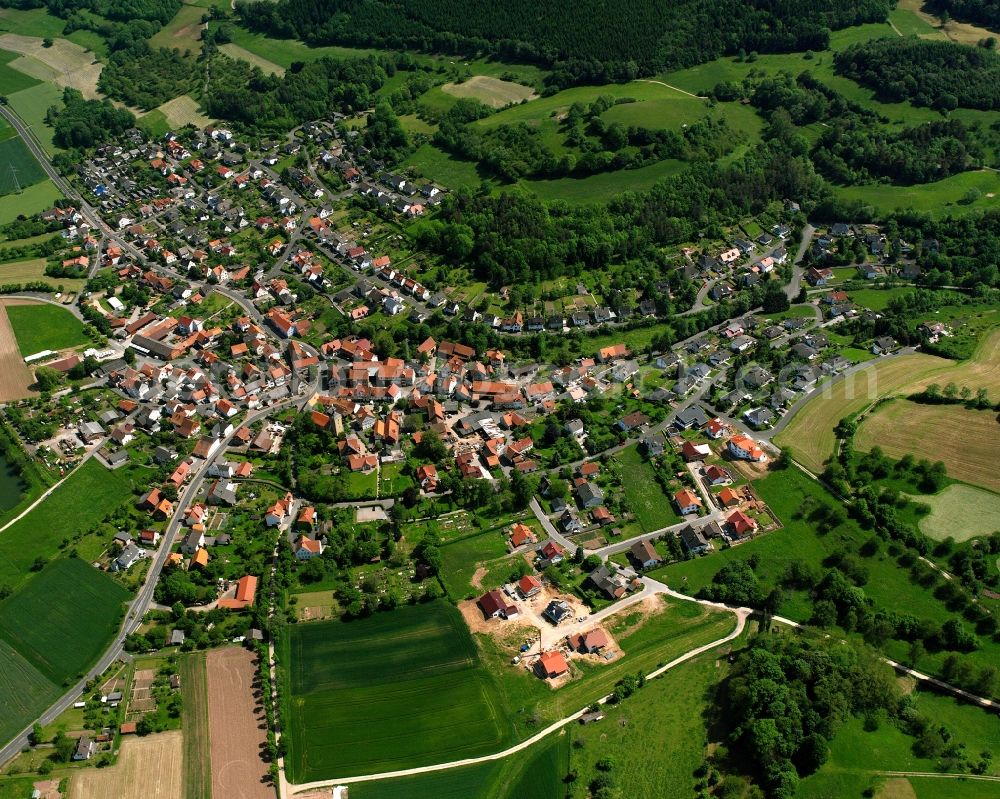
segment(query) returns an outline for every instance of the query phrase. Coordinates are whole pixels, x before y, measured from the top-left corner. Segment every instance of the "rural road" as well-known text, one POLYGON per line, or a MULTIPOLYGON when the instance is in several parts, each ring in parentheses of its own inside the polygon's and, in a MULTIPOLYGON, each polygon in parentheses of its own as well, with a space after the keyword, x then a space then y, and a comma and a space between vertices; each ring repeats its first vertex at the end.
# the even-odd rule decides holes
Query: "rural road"
MULTIPOLYGON (((224 454, 238 428, 224 440, 216 455, 204 463, 201 469, 179 496, 174 515, 163 536, 160 546, 150 567, 143 586, 129 605, 125 617, 115 638, 98 662, 88 671, 86 675, 45 711, 36 721, 43 726, 50 723, 73 704, 84 691, 87 682, 102 673, 123 653, 125 640, 139 625, 152 600, 159 574, 169 554, 187 506, 197 495, 208 474, 208 467, 224 454)), ((248 415, 241 425, 249 425, 284 407, 307 401, 317 389, 317 379, 304 393, 248 415)), ((26 746, 31 729, 30 725, 0 750, 0 764, 7 762, 26 746)), ((44 495, 32 507, 43 500, 44 495)), ((46 495, 55 489, 54 485, 46 495)))

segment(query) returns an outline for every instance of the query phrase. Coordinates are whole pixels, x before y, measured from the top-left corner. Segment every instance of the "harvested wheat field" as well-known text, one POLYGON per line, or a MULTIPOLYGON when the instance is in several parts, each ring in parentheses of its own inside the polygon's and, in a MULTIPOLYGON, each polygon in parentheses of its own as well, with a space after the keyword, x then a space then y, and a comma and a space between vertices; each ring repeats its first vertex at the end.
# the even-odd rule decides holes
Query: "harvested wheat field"
POLYGON ((979 344, 971 358, 939 372, 929 374, 912 383, 912 391, 917 391, 933 383, 937 383, 942 388, 950 382, 954 382, 958 387, 967 386, 974 391, 980 388, 987 389, 994 401, 1000 400, 1000 329, 995 330, 979 344))
POLYGON ((30 391, 29 387, 34 381, 32 373, 23 360, 11 325, 4 305, 0 303, 0 402, 32 396, 34 392, 30 391))
POLYGON ((178 730, 141 737, 129 737, 122 741, 120 757, 115 765, 107 768, 76 771, 70 780, 69 799, 104 799, 109 796, 118 799, 182 799, 183 793, 182 748, 182 733, 178 730))
POLYGON ((778 445, 791 447, 795 458, 809 469, 817 472, 822 471, 824 463, 833 452, 835 444, 834 429, 840 420, 863 409, 880 397, 898 393, 901 388, 912 384, 926 375, 935 375, 955 362, 924 354, 910 354, 870 362, 870 366, 827 385, 797 412, 791 422, 773 441, 778 445))
POLYGON ((441 86, 442 91, 453 96, 474 98, 493 108, 502 108, 510 104, 532 99, 537 96, 531 88, 512 82, 486 76, 475 76, 461 83, 451 83, 441 86))
POLYGON ((97 84, 103 65, 96 60, 94 54, 75 43, 65 39, 55 39, 50 47, 44 47, 42 38, 6 33, 0 36, 0 49, 20 53, 21 57, 10 62, 9 66, 43 81, 50 82, 61 88, 69 87, 79 90, 87 99, 98 98, 97 84))
POLYGON ((267 765, 260 756, 266 740, 265 719, 262 706, 257 697, 254 684, 257 673, 254 654, 242 648, 232 647, 210 651, 207 656, 209 716, 209 732, 211 743, 212 781, 212 796, 236 799, 273 799, 274 791, 270 784, 267 765))
POLYGON ((198 103, 191 97, 185 94, 175 98, 159 106, 158 110, 164 114, 169 124, 173 127, 181 127, 190 124, 200 128, 211 123, 212 119, 199 111, 198 103))
POLYGON ((925 405, 899 399, 882 406, 863 420, 855 437, 856 450, 867 452, 878 445, 888 457, 897 458, 909 453, 917 458, 945 462, 949 476, 968 483, 1000 492, 1000 475, 995 468, 996 442, 1000 440, 1000 425, 994 411, 968 409, 958 405, 925 405))

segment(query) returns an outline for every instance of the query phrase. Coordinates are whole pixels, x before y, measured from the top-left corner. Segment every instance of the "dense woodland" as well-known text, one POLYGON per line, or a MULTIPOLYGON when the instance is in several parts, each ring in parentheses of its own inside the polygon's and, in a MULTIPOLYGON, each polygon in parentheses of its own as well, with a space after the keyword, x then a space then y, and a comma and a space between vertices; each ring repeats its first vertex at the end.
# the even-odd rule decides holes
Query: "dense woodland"
POLYGON ((188 91, 192 86, 195 76, 191 65, 178 50, 162 48, 154 49, 144 41, 138 41, 130 47, 113 52, 101 73, 98 88, 106 95, 132 106, 150 110, 188 91))
POLYGON ((925 4, 928 9, 939 15, 947 15, 961 21, 982 25, 994 30, 1000 27, 1000 2, 996 0, 930 0, 925 4))
POLYGON ((397 4, 379 0, 283 0, 240 4, 236 10, 246 27, 278 37, 297 37, 314 44, 339 43, 470 55, 492 54, 509 60, 535 62, 554 68, 548 81, 555 86, 625 80, 664 69, 691 65, 741 51, 782 52, 826 49, 830 30, 866 22, 884 21, 891 4, 885 0, 787 0, 778 3, 773 0, 670 0, 666 3, 637 0, 611 4, 598 0, 547 0, 541 6, 533 0, 511 0, 502 4, 487 0, 403 0, 397 4))
POLYGON ((45 7, 54 16, 66 18, 78 11, 84 10, 93 12, 108 19, 124 22, 135 20, 153 21, 162 26, 169 22, 176 14, 182 5, 181 0, 7 0, 1 4, 7 7, 26 9, 45 7))
POLYGON ((126 109, 118 108, 108 100, 86 100, 78 90, 66 88, 63 93, 64 107, 60 110, 53 108, 49 109, 48 117, 54 125, 54 141, 58 146, 70 149, 88 149, 99 143, 120 135, 129 128, 135 126, 135 116, 126 109))
POLYGON ((348 114, 374 106, 374 93, 387 79, 386 67, 395 72, 394 60, 388 57, 341 60, 323 58, 305 64, 296 63, 282 76, 265 74, 257 67, 219 54, 211 57, 211 81, 201 100, 208 115, 240 123, 244 127, 263 132, 285 132, 305 121, 326 117, 335 109, 348 114))
POLYGON ((888 102, 900 102, 908 100, 916 105, 931 107, 946 111, 960 107, 987 110, 1000 109, 1000 54, 989 48, 964 46, 944 41, 931 41, 911 37, 907 38, 887 38, 856 44, 836 54, 835 65, 839 73, 875 90, 881 100, 888 102))

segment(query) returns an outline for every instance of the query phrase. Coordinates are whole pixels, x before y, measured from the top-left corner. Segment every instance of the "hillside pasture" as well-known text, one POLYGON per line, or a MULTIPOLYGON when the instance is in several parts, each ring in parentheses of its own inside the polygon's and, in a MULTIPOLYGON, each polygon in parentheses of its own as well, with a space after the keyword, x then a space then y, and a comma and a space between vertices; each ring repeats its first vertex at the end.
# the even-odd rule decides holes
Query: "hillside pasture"
POLYGON ((50 82, 61 89, 68 87, 79 90, 87 99, 98 98, 97 83, 102 67, 93 54, 80 45, 65 39, 55 39, 50 47, 45 47, 42 38, 14 33, 0 34, 0 49, 20 53, 22 57, 11 61, 9 66, 41 81, 50 82))
POLYGON ((447 94, 461 98, 474 98, 493 108, 503 108, 512 104, 535 99, 537 96, 532 88, 516 83, 488 76, 476 75, 461 83, 446 83, 440 89, 447 94))
POLYGON ((847 201, 857 201, 883 214, 903 209, 910 209, 926 212, 936 216, 952 215, 961 216, 978 211, 993 209, 1000 205, 1000 176, 991 170, 965 172, 931 183, 903 186, 886 184, 840 187, 835 190, 840 198, 847 201))
POLYGON ((289 746, 286 762, 290 779, 296 782, 403 768, 482 754, 501 748, 510 735, 490 678, 480 665, 478 653, 459 611, 445 603, 418 605, 352 622, 321 622, 291 626, 284 631, 280 645, 286 680, 284 715, 289 746))
POLYGON ((128 592, 109 577, 78 558, 64 558, 52 562, 0 606, 0 637, 12 646, 48 679, 58 684, 74 678, 96 659, 116 631, 124 602, 129 596, 128 592))
POLYGON ((183 5, 171 21, 157 32, 150 40, 150 45, 155 48, 177 49, 184 55, 187 51, 194 57, 200 52, 202 32, 206 26, 200 21, 207 10, 193 5, 183 5))
POLYGON ((14 220, 20 215, 31 215, 51 208, 56 200, 62 199, 63 195, 51 180, 46 180, 33 186, 24 188, 20 194, 10 194, 0 197, 0 225, 6 224, 14 220))
POLYGON ((58 351, 79 346, 89 341, 84 331, 83 323, 68 310, 54 305, 39 303, 7 305, 6 310, 22 355, 26 356, 46 350, 58 351))
POLYGON ((933 461, 944 461, 950 477, 1000 492, 1000 476, 995 467, 996 458, 995 444, 1000 438, 1000 428, 994 411, 972 410, 956 405, 925 405, 901 399, 883 405, 863 420, 854 439, 857 450, 866 452, 877 446, 893 459, 908 454, 933 461))

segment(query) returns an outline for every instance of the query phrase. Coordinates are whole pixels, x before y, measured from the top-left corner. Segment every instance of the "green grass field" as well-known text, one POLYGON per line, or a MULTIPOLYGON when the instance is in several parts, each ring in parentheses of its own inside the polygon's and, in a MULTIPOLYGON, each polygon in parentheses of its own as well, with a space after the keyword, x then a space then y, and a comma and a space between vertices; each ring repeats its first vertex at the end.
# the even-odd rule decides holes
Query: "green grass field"
POLYGON ((0 663, 4 664, 0 672, 0 700, 3 704, 4 713, 0 715, 0 740, 6 741, 18 733, 34 719, 40 710, 44 708, 58 697, 60 690, 58 686, 47 678, 12 647, 0 637, 0 663))
POLYGON ((66 309, 46 304, 32 305, 11 305, 6 309, 22 355, 28 355, 48 349, 53 350, 60 350, 88 343, 82 322, 66 309))
POLYGON ((615 456, 621 465, 622 479, 626 503, 635 515, 643 531, 647 533, 681 522, 682 518, 677 514, 671 498, 664 493, 656 479, 653 468, 640 454, 635 446, 630 446, 615 456))
POLYGON ((6 224, 14 220, 20 215, 31 215, 51 208, 57 200, 62 199, 63 195, 51 180, 47 180, 24 189, 20 194, 9 194, 5 196, 0 196, 0 225, 6 224))
POLYGON ((841 187, 836 190, 841 199, 860 202, 882 213, 889 213, 897 210, 910 208, 937 216, 951 215, 960 216, 978 211, 996 208, 1000 203, 1000 177, 992 170, 965 172, 933 183, 910 186, 876 185, 841 187), (973 202, 961 202, 967 197, 975 197, 973 202))
POLYGON ((26 726, 94 661, 105 648, 116 630, 128 592, 108 577, 81 560, 70 558, 53 561, 0 605, 0 704, 5 710, 0 716, 0 740, 5 741, 26 726))
POLYGON ((189 50, 195 56, 200 51, 201 43, 202 24, 201 17, 205 13, 205 9, 190 5, 182 5, 172 20, 155 34, 150 40, 150 45, 156 48, 163 47, 169 49, 177 49, 183 54, 189 50))
POLYGON ((501 748, 512 737, 491 679, 481 666, 476 648, 457 609, 441 602, 407 607, 355 622, 323 622, 289 627, 280 642, 286 675, 286 731, 290 745, 286 763, 292 780, 299 781, 374 772, 478 755, 501 748))
POLYGON ((194 653, 181 658, 179 666, 183 702, 182 711, 182 727, 184 731, 184 799, 211 799, 211 766, 209 754, 210 742, 208 723, 208 706, 206 662, 204 653, 194 653))
POLYGON ((117 627, 122 604, 130 596, 125 589, 77 557, 55 560, 0 606, 0 636, 16 649, 50 680, 58 684, 73 677, 99 655, 117 627))
MULTIPOLYGON (((37 79, 9 66, 9 63, 20 56, 20 54, 0 49, 0 94, 8 95, 34 86, 41 82, 37 79)), ((11 13, 14 9, 0 9, 0 13, 11 13)), ((6 18, 0 15, 0 26, 6 23, 6 18)))
MULTIPOLYGON (((63 92, 53 84, 45 82, 38 82, 34 85, 8 94, 8 102, 11 108, 30 128, 48 154, 53 156, 58 150, 53 142, 53 129, 45 124, 45 117, 48 108, 54 105, 61 109, 63 92)), ((22 213, 32 213, 28 209, 22 213)))
POLYGON ((495 529, 475 536, 444 545, 440 550, 442 560, 441 571, 442 580, 450 596, 456 601, 461 600, 467 593, 480 590, 471 585, 470 581, 480 563, 502 558, 506 553, 506 547, 503 537, 495 529))
MULTIPOLYGON (((517 185, 525 187, 546 201, 559 200, 578 205, 602 203, 625 191, 642 191, 650 188, 663 178, 683 172, 688 167, 685 162, 674 159, 667 159, 636 169, 600 173, 581 178, 570 177, 550 179, 521 179, 517 185)), ((478 185, 478 180, 470 185, 478 185)))
POLYGON ((433 797, 437 799, 485 799, 492 793, 501 765, 493 761, 476 765, 396 779, 358 783, 351 786, 350 793, 352 799, 413 799, 417 797, 433 797))
POLYGON ((921 532, 935 540, 943 540, 950 537, 960 542, 976 537, 988 535, 996 531, 1000 517, 1000 495, 977 487, 956 483, 946 487, 936 495, 920 495, 916 500, 931 507, 931 513, 920 520, 919 525, 921 532))
POLYGON ((79 531, 85 531, 122 503, 131 492, 124 470, 109 471, 93 458, 77 470, 43 502, 22 519, 0 534, 0 584, 7 584, 15 589, 28 578, 30 566, 36 557, 51 558, 56 554, 62 541, 79 531))
POLYGON ((0 164, 4 164, 3 171, 0 175, 0 196, 14 194, 27 187, 32 186, 47 180, 46 173, 19 136, 0 141, 0 164))

